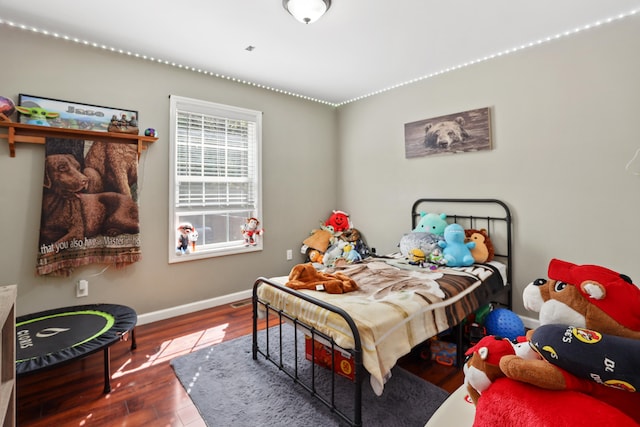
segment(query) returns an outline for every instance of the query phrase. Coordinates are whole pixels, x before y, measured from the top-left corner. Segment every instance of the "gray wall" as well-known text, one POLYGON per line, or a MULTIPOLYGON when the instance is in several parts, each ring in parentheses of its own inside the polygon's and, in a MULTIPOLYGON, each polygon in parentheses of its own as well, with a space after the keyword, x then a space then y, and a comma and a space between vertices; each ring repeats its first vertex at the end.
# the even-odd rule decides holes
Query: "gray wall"
MULTIPOLYGON (((640 283, 637 240, 640 235, 640 178, 625 171, 625 166, 640 146, 638 127, 640 110, 640 16, 628 19, 452 72, 341 107, 339 116, 340 206, 350 213, 369 241, 380 252, 393 250, 402 233, 409 230, 409 211, 413 200, 422 197, 486 197, 503 199, 512 208, 515 224, 515 299, 517 312, 536 317, 522 309, 521 290, 532 279, 546 276, 549 259, 556 257, 580 264, 599 264, 627 274, 640 283), (492 117, 493 151, 407 159, 404 155, 404 123, 490 106, 492 117)), ((635 164, 635 171, 640 170, 640 161, 635 164)))
POLYGON ((155 127, 161 137, 141 156, 140 208, 143 260, 121 270, 110 268, 100 275, 103 266, 80 267, 70 278, 44 278, 35 276, 35 270, 43 175, 44 147, 39 145, 17 144, 15 158, 10 158, 7 143, 0 144, 0 234, 7 238, 0 248, 0 284, 18 283, 18 314, 67 305, 103 302, 128 304, 142 314, 218 297, 249 289, 258 275, 286 275, 296 261, 302 261, 299 251, 302 240, 322 217, 330 213, 335 201, 336 175, 333 171, 336 148, 336 108, 256 88, 182 70, 6 27, 0 25, 0 51, 2 58, 2 95, 17 100, 18 93, 139 110, 141 128, 155 127), (167 261, 168 243, 169 94, 196 98, 263 111, 263 203, 264 251, 169 265, 167 261), (81 278, 89 279, 89 298, 75 298, 75 282, 81 278), (294 249, 294 261, 285 261, 286 249, 294 249))
POLYGON ((129 304, 142 314, 247 290, 257 275, 285 275, 297 260, 285 262, 285 250, 291 248, 297 256, 301 238, 333 209, 345 209, 378 252, 394 251, 401 234, 409 230, 409 208, 418 197, 493 197, 505 200, 514 212, 516 311, 526 314, 519 301, 520 290, 532 279, 545 276, 549 258, 556 257, 579 263, 595 263, 619 270, 640 281, 640 268, 635 261, 640 178, 623 170, 640 144, 637 132, 640 102, 640 16, 632 18, 432 78, 334 109, 330 107, 263 90, 0 26, 0 49, 3 65, 1 95, 16 98, 19 92, 82 102, 140 110, 141 126, 158 128, 161 138, 143 154, 140 202, 144 260, 122 270, 94 266, 82 268, 69 278, 39 278, 34 275, 44 152, 40 145, 18 144, 16 158, 9 158, 7 145, 0 145, 0 229, 6 241, 0 249, 0 283, 18 283, 18 314, 64 305, 105 301, 129 304), (264 252, 167 265, 168 178, 168 94, 198 98, 264 111, 264 214, 265 241, 264 252), (404 158, 403 123, 483 107, 491 107, 493 150, 483 152, 409 159, 404 158), (90 297, 76 300, 74 282, 81 277, 90 279, 90 297))

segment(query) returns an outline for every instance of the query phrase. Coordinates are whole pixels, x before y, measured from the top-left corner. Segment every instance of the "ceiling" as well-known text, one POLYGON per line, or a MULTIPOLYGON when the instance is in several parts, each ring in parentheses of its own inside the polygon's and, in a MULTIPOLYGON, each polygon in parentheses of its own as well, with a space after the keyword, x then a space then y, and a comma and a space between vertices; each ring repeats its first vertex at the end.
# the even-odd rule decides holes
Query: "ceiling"
POLYGON ((518 49, 588 26, 640 12, 640 0, 394 0, 335 0, 327 13, 315 23, 307 25, 298 22, 283 9, 281 0, 144 0, 99 2, 82 0, 0 0, 0 23, 76 38, 82 43, 120 50, 233 79, 334 105, 338 105, 514 49, 518 49))

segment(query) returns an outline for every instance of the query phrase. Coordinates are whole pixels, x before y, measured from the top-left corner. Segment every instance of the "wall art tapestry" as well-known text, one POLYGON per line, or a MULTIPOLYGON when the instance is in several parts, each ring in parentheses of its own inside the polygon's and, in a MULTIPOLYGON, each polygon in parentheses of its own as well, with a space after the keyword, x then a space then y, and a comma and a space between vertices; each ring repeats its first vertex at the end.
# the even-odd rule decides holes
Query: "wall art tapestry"
POLYGON ((438 154, 448 154, 479 151, 491 149, 490 115, 490 111, 488 107, 418 121, 405 124, 405 158, 428 156, 438 154))
POLYGON ((45 157, 42 205, 37 266, 37 275, 69 276, 74 268, 93 263, 114 265, 120 267, 141 260, 138 205, 138 172, 137 147, 133 144, 69 139, 47 138, 45 144, 45 157))
POLYGON ((110 131, 125 132, 119 129, 132 129, 131 133, 138 133, 138 112, 134 110, 106 107, 61 100, 40 97, 24 94, 19 94, 19 104, 16 108, 19 114, 17 120, 21 123, 43 126, 105 132, 110 131))

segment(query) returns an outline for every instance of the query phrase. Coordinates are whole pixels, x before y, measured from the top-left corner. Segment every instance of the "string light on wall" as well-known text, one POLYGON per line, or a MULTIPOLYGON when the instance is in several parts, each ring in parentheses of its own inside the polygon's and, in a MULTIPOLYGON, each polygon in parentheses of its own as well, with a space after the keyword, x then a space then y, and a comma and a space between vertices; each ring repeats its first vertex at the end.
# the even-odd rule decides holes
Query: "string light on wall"
MULTIPOLYGON (((256 83, 250 82, 210 71, 198 69, 173 62, 136 53, 87 41, 50 31, 15 23, 0 17, 0 25, 4 25, 76 43, 87 46, 151 61, 210 76, 252 86, 327 105, 337 107, 351 103, 398 88, 476 64, 533 47, 555 40, 633 16, 639 13, 640 9, 634 10, 578 27, 572 30, 566 31, 493 54, 489 55, 418 77, 344 101, 337 103, 327 101, 256 83)), ((299 21, 305 23, 311 23, 320 18, 331 7, 331 0, 283 0, 283 5, 286 10, 293 15, 292 8, 294 4, 315 3, 321 12, 315 15, 308 14, 309 21, 305 20, 304 13, 299 21)))

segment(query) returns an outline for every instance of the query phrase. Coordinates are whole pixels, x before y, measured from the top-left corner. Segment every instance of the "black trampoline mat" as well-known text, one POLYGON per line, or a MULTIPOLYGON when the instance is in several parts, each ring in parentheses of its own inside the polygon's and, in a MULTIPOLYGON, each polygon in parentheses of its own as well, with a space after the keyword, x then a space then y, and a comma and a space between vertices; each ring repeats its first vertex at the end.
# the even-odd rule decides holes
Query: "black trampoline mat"
POLYGON ((23 316, 16 319, 16 373, 20 374, 35 371, 90 354, 112 344, 120 339, 123 334, 133 329, 137 321, 137 316, 134 310, 126 306, 110 304, 96 304, 61 308, 23 316))

